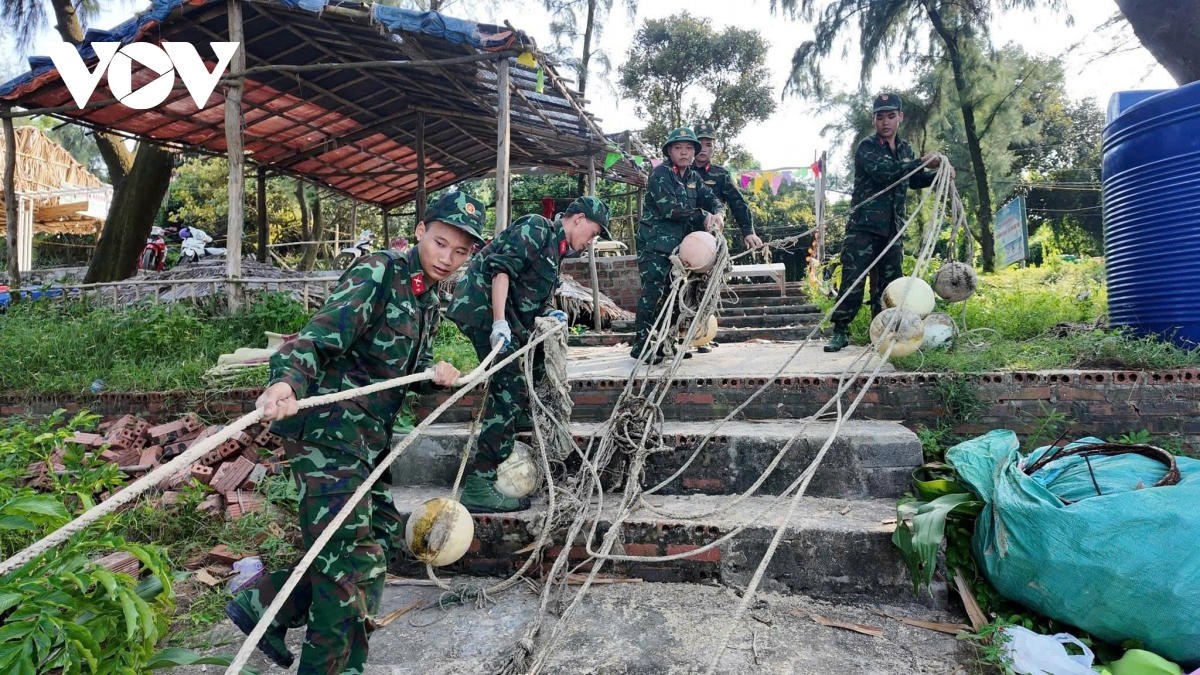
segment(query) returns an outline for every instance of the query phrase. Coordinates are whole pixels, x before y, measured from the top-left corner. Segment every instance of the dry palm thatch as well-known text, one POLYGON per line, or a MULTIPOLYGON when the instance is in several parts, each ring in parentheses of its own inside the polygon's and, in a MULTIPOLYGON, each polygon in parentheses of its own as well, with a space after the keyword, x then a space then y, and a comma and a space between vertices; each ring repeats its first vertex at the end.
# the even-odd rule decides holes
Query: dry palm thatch
MULTIPOLYGON (((593 310, 593 295, 591 289, 580 284, 570 276, 564 274, 560 276, 561 283, 555 293, 556 303, 559 308, 565 312, 575 321, 583 314, 591 315, 593 310)), ((606 325, 614 321, 630 321, 634 319, 634 315, 618 306, 605 294, 599 293, 602 324, 606 325)))
MULTIPOLYGON (((104 183, 73 158, 67 150, 49 138, 38 127, 22 126, 15 129, 17 156, 14 186, 17 194, 76 188, 107 188, 104 183)), ((34 218, 34 232, 77 234, 92 234, 104 220, 81 212, 88 210, 88 200, 82 197, 49 197, 36 200, 34 218)), ((0 206, 0 232, 5 232, 5 213, 0 206)), ((0 164, 4 157, 4 148, 0 143, 0 164)), ((0 205, 4 202, 0 193, 0 205)))
MULTIPOLYGON (((305 288, 302 279, 311 279, 315 276, 330 277, 324 281, 310 281, 307 285, 308 304, 310 308, 318 308, 323 304, 326 293, 336 285, 336 277, 331 273, 319 273, 287 271, 262 263, 251 257, 246 257, 242 263, 242 278, 250 280, 279 280, 279 284, 247 284, 247 291, 261 290, 289 292, 296 301, 303 301, 305 288)), ((136 288, 132 285, 118 287, 118 298, 122 304, 130 304, 154 296, 157 288, 158 301, 166 302, 187 301, 194 297, 198 299, 225 292, 225 284, 221 282, 191 284, 139 284, 136 288)), ((226 261, 223 256, 158 272, 143 273, 135 281, 179 281, 193 279, 223 279, 226 273, 226 261)), ((104 294, 112 292, 105 289, 104 294)))

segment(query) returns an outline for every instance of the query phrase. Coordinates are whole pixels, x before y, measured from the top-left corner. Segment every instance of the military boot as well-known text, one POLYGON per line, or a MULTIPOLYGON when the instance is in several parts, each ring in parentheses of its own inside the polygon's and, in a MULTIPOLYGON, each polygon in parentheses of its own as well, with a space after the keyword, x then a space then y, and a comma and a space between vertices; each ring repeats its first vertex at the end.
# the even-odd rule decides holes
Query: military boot
POLYGON ((824 348, 824 352, 837 352, 849 345, 848 327, 839 326, 835 326, 833 333, 829 341, 824 348))
MULTIPOLYGON (((257 645, 258 649, 274 663, 282 668, 289 668, 293 663, 294 657, 285 644, 286 628, 278 627, 272 625, 266 632, 257 645)), ((239 603, 239 599, 243 599, 247 597, 245 593, 241 593, 226 605, 225 611, 230 620, 247 636, 252 633, 258 621, 256 613, 239 603)))
POLYGON ((496 476, 495 470, 486 472, 475 471, 465 476, 460 503, 471 513, 498 513, 520 511, 529 509, 531 504, 528 498, 512 498, 504 496, 495 488, 496 476))

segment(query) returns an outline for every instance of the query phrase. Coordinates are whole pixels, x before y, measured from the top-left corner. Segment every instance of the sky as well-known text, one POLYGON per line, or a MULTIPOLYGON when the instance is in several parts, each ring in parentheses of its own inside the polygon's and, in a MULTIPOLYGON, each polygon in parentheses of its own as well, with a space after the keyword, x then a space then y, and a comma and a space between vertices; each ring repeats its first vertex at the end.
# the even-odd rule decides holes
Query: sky
MULTIPOLYGON (((770 12, 770 0, 641 0, 635 22, 630 23, 623 0, 614 0, 614 8, 600 38, 600 47, 610 55, 614 65, 613 81, 636 30, 645 19, 667 17, 685 9, 694 15, 710 19, 715 29, 733 26, 760 31, 770 45, 769 64, 778 107, 770 119, 752 125, 737 139, 758 159, 764 169, 809 165, 819 151, 829 150, 832 162, 844 158, 844 150, 833 146, 833 139, 823 138, 820 131, 833 117, 816 113, 816 104, 793 96, 781 98, 795 48, 811 35, 811 27, 770 12)), ((1131 48, 1111 56, 1101 56, 1118 39, 1129 33, 1096 30, 1118 11, 1113 0, 1066 0, 1066 14, 1044 10, 1004 14, 993 20, 992 37, 998 47, 1013 41, 1036 55, 1065 57, 1068 93, 1075 98, 1093 98, 1103 109, 1114 91, 1174 88, 1174 81, 1135 40, 1131 48), (1074 20, 1068 26, 1067 14, 1074 20)), ((505 19, 535 38, 539 46, 548 47, 553 44, 549 29, 550 17, 539 0, 499 0, 491 4, 469 0, 452 1, 446 13, 481 21, 501 23, 505 19)), ((619 99, 613 87, 600 84, 589 86, 590 110, 601 119, 601 128, 610 133, 645 125, 636 117, 633 101, 619 99)), ((841 82, 843 90, 857 87, 860 63, 854 50, 843 60, 838 49, 826 63, 824 71, 832 83, 841 82)), ((872 86, 907 82, 906 74, 881 66, 873 73, 872 86)), ((97 27, 108 28, 131 16, 134 4, 126 4, 123 11, 108 11, 97 23, 97 27)), ((49 28, 35 44, 34 53, 45 53, 45 45, 60 38, 49 28)), ((0 53, 6 54, 11 65, 14 48, 0 37, 0 53)))

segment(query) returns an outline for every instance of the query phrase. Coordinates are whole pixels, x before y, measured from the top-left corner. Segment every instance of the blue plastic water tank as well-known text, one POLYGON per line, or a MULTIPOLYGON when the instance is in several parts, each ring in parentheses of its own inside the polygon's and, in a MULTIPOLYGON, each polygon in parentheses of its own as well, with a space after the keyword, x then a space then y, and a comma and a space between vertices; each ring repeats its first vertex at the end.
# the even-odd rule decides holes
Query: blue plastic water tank
POLYGON ((1110 324, 1132 327, 1138 334, 1170 335, 1178 344, 1200 343, 1200 83, 1195 83, 1147 98, 1122 110, 1119 101, 1110 102, 1110 113, 1118 113, 1105 128, 1103 151, 1103 185, 1109 315, 1110 324))

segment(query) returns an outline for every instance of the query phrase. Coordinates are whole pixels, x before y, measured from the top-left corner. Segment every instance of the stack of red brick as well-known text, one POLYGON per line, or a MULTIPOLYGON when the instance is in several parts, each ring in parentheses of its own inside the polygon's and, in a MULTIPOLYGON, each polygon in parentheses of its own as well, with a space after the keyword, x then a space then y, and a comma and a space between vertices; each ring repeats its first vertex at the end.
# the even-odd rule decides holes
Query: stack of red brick
MULTIPOLYGON (((262 508, 263 500, 256 490, 265 477, 279 473, 283 464, 281 439, 264 428, 253 428, 240 432, 162 483, 165 492, 161 501, 164 505, 179 501, 177 489, 193 481, 208 486, 214 492, 197 507, 203 513, 224 514, 233 519, 262 508)), ((190 413, 177 421, 155 426, 133 415, 125 415, 114 422, 101 424, 97 434, 77 433, 67 441, 97 450, 100 458, 113 463, 132 476, 141 476, 184 452, 194 444, 221 431, 222 426, 205 426, 197 415, 190 413)), ((59 453, 50 459, 54 471, 63 470, 59 453)))

